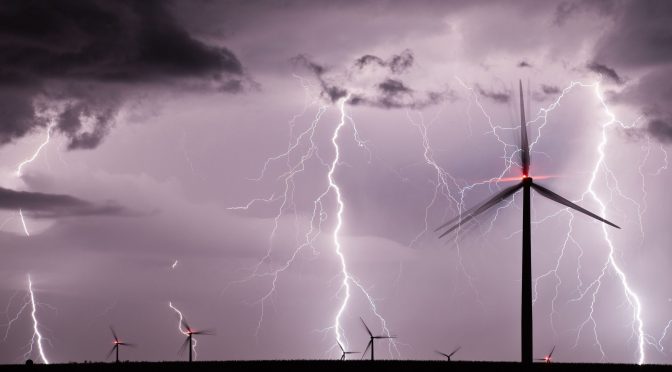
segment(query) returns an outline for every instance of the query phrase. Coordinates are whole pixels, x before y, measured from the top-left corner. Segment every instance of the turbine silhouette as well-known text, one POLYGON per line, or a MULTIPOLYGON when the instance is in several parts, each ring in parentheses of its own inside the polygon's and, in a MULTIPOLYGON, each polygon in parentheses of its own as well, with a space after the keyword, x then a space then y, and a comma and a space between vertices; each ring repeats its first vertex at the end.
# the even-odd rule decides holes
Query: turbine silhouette
POLYGON ((364 357, 369 348, 371 348, 371 361, 375 360, 374 359, 374 341, 377 339, 393 339, 397 337, 395 336, 384 336, 386 335, 378 336, 374 336, 362 318, 360 316, 360 319, 363 325, 370 337, 370 340, 365 350, 362 354, 362 358, 364 357))
POLYGON ((552 361, 552 355, 555 349, 555 346, 553 346, 553 347, 548 355, 543 358, 538 358, 534 360, 541 361, 542 361, 546 363, 551 363, 552 361))
POLYGON ((533 362, 533 331, 532 296, 531 256, 531 237, 530 190, 533 189, 543 196, 556 202, 578 211, 609 225, 620 229, 620 227, 601 217, 579 206, 546 188, 534 182, 529 173, 530 164, 529 143, 527 135, 522 88, 522 82, 519 80, 521 127, 521 182, 516 185, 504 189, 486 201, 461 214, 437 228, 436 232, 448 227, 438 238, 444 237, 487 210, 523 189, 523 217, 522 240, 522 287, 521 320, 521 362, 529 364, 533 362))
POLYGON ((437 353, 447 358, 448 363, 449 362, 451 361, 451 357, 458 351, 459 351, 461 347, 459 345, 458 347, 451 352, 452 353, 447 354, 439 351, 434 351, 437 353))
POLYGON ((115 362, 119 364, 119 347, 122 346, 134 347, 136 345, 120 341, 113 327, 111 326, 110 325, 110 329, 113 336, 113 347, 108 353, 105 359, 108 360, 112 353, 116 351, 115 362))
POLYGON ((182 318, 182 327, 184 328, 183 332, 187 337, 177 353, 182 354, 188 345, 189 351, 189 357, 188 361, 191 362, 193 361, 193 335, 214 335, 214 332, 211 330, 203 330, 197 331, 190 327, 185 318, 182 318))
POLYGON ((347 351, 344 349, 340 342, 337 341, 339 347, 342 352, 342 356, 340 358, 341 362, 342 361, 346 360, 346 355, 351 354, 356 354, 360 352, 347 351))

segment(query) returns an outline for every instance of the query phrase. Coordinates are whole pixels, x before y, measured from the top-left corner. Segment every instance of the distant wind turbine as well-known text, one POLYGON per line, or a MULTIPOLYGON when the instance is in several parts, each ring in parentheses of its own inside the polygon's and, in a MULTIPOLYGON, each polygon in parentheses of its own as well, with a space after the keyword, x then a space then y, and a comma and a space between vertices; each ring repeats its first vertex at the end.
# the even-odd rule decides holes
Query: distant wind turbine
POLYGON ((124 346, 133 347, 136 345, 120 341, 113 327, 111 326, 110 325, 110 329, 113 336, 113 347, 108 353, 106 357, 106 361, 110 357, 112 353, 116 351, 115 362, 119 364, 119 350, 120 346, 124 346))
POLYGON ((546 356, 543 358, 539 358, 534 360, 541 361, 542 361, 546 363, 551 363, 552 361, 552 355, 555 349, 555 346, 553 346, 550 353, 546 356))
POLYGON ((378 336, 374 336, 362 318, 360 316, 360 319, 363 325, 370 337, 370 340, 365 350, 362 354, 362 358, 363 358, 370 347, 371 351, 371 361, 375 360, 374 359, 374 341, 377 339, 393 339, 397 337, 395 336, 388 336, 384 335, 378 336))
POLYGON ((346 360, 346 355, 359 353, 360 352, 347 351, 344 349, 340 342, 337 341, 339 347, 342 352, 342 356, 340 358, 341 362, 342 361, 346 360))
POLYGON ((451 361, 451 357, 458 351, 459 351, 461 347, 459 345, 458 347, 451 352, 452 353, 447 354, 439 351, 435 351, 436 353, 441 355, 447 358, 448 363, 449 362, 451 361))
POLYGON ((523 363, 531 364, 533 360, 533 323, 532 300, 531 251, 531 235, 530 190, 533 189, 543 196, 596 219, 613 227, 621 228, 605 219, 579 206, 548 189, 534 182, 529 173, 530 165, 530 153, 526 127, 522 88, 522 82, 519 80, 521 127, 521 181, 516 185, 504 189, 486 201, 461 214, 437 228, 435 232, 447 228, 438 238, 444 237, 487 210, 510 197, 522 189, 523 193, 523 217, 522 240, 522 293, 521 316, 521 359, 523 363))
POLYGON ((197 331, 190 327, 185 318, 182 318, 182 322, 183 332, 187 337, 177 353, 183 354, 185 348, 188 346, 189 350, 189 362, 193 362, 193 336, 198 335, 214 335, 214 331, 210 330, 203 330, 197 331))

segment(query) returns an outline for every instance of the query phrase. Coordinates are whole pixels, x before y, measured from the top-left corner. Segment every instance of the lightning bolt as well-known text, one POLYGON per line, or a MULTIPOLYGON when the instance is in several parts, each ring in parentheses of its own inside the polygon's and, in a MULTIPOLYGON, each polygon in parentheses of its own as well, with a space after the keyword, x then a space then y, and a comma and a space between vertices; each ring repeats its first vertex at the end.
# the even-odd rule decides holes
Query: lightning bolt
MULTIPOLYGON (((183 320, 184 318, 182 312, 171 303, 173 302, 169 302, 169 306, 178 316, 178 331, 185 336, 189 336, 188 332, 182 328, 183 326, 183 320)), ((197 351, 196 353, 197 340, 196 338, 192 336, 193 346, 192 348, 194 356, 194 359, 197 359, 197 351)))
POLYGON ((46 133, 46 137, 45 139, 36 150, 31 157, 21 162, 17 167, 15 174, 17 178, 22 177, 23 173, 22 171, 25 166, 31 163, 36 160, 43 148, 49 144, 51 138, 51 134, 52 130, 56 124, 56 121, 51 121, 47 128, 46 133))
POLYGON ((36 313, 37 313, 37 302, 36 302, 31 279, 30 275, 28 275, 28 287, 30 295, 31 311, 31 316, 33 323, 33 335, 30 350, 25 354, 30 355, 32 352, 32 347, 36 344, 41 358, 45 364, 50 364, 45 354, 42 342, 43 341, 43 337, 39 329, 39 324, 36 313))
MULTIPOLYGON (((331 133, 331 145, 334 150, 334 157, 328 162, 321 157, 316 137, 323 115, 330 107, 320 103, 311 89, 310 82, 295 74, 305 91, 305 103, 302 111, 289 121, 289 140, 286 152, 266 159, 259 176, 250 180, 257 182, 263 180, 272 163, 284 159, 287 169, 277 178, 282 182, 283 192, 263 198, 256 198, 243 205, 228 208, 232 210, 248 210, 258 203, 279 204, 269 238, 269 245, 265 255, 250 270, 250 274, 243 279, 231 282, 226 287, 255 279, 269 277, 271 281, 269 288, 255 303, 260 304, 261 310, 255 334, 259 333, 263 322, 266 303, 275 292, 281 274, 289 269, 303 250, 310 248, 314 256, 318 254, 315 245, 316 240, 322 235, 322 223, 328 219, 329 213, 326 199, 332 194, 336 200, 335 225, 331 238, 331 242, 340 265, 340 284, 336 294, 343 297, 336 311, 333 325, 321 331, 333 330, 337 341, 347 347, 348 343, 343 326, 343 319, 353 295, 353 290, 358 290, 367 302, 371 311, 380 321, 383 331, 389 335, 387 323, 378 310, 375 300, 361 283, 349 271, 346 258, 340 238, 340 234, 343 226, 345 205, 343 195, 335 176, 338 165, 342 163, 339 141, 342 130, 350 123, 354 139, 358 146, 368 151, 371 159, 371 152, 359 135, 355 122, 346 112, 345 106, 350 96, 343 97, 336 104, 340 114, 340 120, 331 133), (312 214, 305 232, 301 238, 296 202, 294 196, 297 175, 305 171, 309 160, 317 161, 326 171, 326 188, 312 200, 312 214), (274 246, 273 242, 280 225, 280 220, 287 211, 295 215, 294 226, 297 233, 295 246, 283 263, 274 269, 264 270, 262 266, 270 263, 274 246), (295 134, 297 120, 306 114, 311 105, 319 107, 308 128, 295 134)), ((390 351, 399 354, 396 343, 390 342, 390 351)))
POLYGON ((22 212, 22 209, 19 209, 19 214, 23 229, 26 236, 30 236, 30 234, 27 227, 24 216, 22 212))
MULTIPOLYGON (((38 302, 35 297, 32 281, 29 273, 27 276, 27 291, 23 303, 13 317, 8 318, 8 322, 3 325, 5 328, 5 333, 2 342, 6 342, 13 324, 17 321, 26 310, 30 310, 30 315, 32 322, 33 333, 30 342, 27 346, 27 350, 23 356, 26 360, 33 354, 33 350, 37 349, 39 355, 45 365, 50 363, 46 356, 43 345, 43 341, 49 341, 41 334, 39 322, 37 314, 38 305, 45 305, 38 302)), ((8 314, 14 298, 18 292, 12 295, 5 310, 5 314, 8 314)))
MULTIPOLYGON (((44 147, 48 145, 51 139, 51 134, 52 130, 56 124, 56 122, 52 120, 48 126, 46 132, 46 136, 45 140, 41 143, 35 151, 32 156, 21 162, 16 168, 15 175, 17 178, 21 178, 23 174, 23 168, 31 163, 36 160, 39 155, 44 147)), ((25 218, 21 209, 20 208, 19 215, 23 230, 26 236, 30 236, 29 230, 28 230, 25 218)))

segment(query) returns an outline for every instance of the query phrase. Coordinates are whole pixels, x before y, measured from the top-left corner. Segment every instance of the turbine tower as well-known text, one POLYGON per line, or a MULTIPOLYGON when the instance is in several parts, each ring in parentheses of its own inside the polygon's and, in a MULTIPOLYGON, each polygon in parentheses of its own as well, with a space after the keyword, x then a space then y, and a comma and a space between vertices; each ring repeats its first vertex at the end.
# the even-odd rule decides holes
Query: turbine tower
POLYGON ((374 361, 374 341, 377 339, 393 339, 397 337, 395 336, 387 336, 383 335, 379 336, 374 336, 362 318, 360 316, 360 319, 363 325, 370 337, 370 340, 366 347, 365 351, 362 354, 362 359, 370 347, 371 349, 371 361, 374 361))
POLYGON ((126 346, 133 347, 134 345, 132 344, 120 341, 113 327, 111 326, 110 325, 110 329, 113 336, 113 345, 112 349, 107 353, 106 360, 109 359, 110 355, 114 352, 116 351, 115 362, 119 364, 119 347, 122 346, 126 346))
POLYGON ((458 351, 459 351, 461 347, 459 345, 457 348, 452 351, 452 352, 448 354, 438 351, 435 350, 436 353, 441 355, 447 358, 448 363, 449 362, 451 361, 451 357, 458 351))
POLYGON ((438 238, 444 237, 487 210, 510 197, 522 189, 523 193, 522 263, 521 334, 521 362, 531 364, 533 360, 533 325, 532 300, 531 251, 531 237, 530 190, 534 189, 542 196, 580 212, 609 225, 620 229, 620 227, 564 198, 550 190, 534 182, 529 172, 530 166, 530 158, 529 143, 527 135, 522 88, 522 82, 519 80, 521 127, 521 181, 516 185, 504 189, 486 201, 461 214, 437 228, 435 232, 447 228, 438 238))
POLYGON ((182 318, 182 327, 184 328, 183 332, 187 337, 177 353, 181 354, 188 345, 189 351, 189 357, 188 361, 191 362, 193 361, 193 335, 214 335, 214 332, 210 330, 203 330, 197 331, 190 327, 185 318, 182 318))
POLYGON ((350 354, 356 354, 360 352, 347 351, 344 349, 340 342, 337 341, 339 347, 342 352, 342 356, 340 358, 341 362, 342 361, 346 360, 346 356, 350 354))

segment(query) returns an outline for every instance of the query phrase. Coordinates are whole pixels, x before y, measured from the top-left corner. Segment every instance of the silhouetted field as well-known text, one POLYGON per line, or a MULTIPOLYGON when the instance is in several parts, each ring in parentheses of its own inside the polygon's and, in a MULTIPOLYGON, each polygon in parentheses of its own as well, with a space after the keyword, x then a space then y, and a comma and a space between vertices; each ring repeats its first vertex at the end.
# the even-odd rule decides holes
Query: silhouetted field
POLYGON ((0 366, 1 371, 33 370, 48 371, 58 370, 77 371, 155 371, 159 370, 202 371, 224 371, 228 372, 245 371, 279 371, 284 372, 307 371, 316 372, 339 371, 388 371, 403 370, 411 372, 420 371, 521 371, 525 370, 544 371, 569 371, 573 372, 588 371, 646 371, 672 371, 672 366, 658 365, 647 365, 641 366, 625 364, 608 364, 536 363, 529 368, 525 368, 520 363, 504 362, 473 362, 457 361, 453 362, 437 361, 361 361, 357 360, 349 361, 321 360, 288 360, 286 361, 256 361, 196 362, 191 363, 183 362, 125 362, 117 364, 111 363, 83 363, 40 365, 9 365, 0 366))

